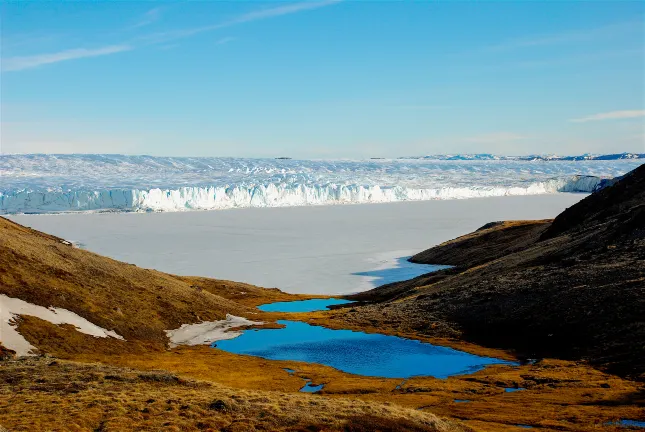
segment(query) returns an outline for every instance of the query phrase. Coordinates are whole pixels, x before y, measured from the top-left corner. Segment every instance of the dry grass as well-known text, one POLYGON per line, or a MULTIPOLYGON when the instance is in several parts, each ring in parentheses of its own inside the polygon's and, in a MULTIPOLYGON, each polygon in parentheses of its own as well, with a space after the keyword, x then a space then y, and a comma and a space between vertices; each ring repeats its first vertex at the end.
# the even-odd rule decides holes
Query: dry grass
MULTIPOLYGON (((413 328, 395 314, 397 308, 383 309, 375 320, 354 320, 354 308, 303 314, 262 313, 253 307, 263 303, 309 298, 233 282, 194 277, 180 277, 143 269, 76 249, 58 239, 0 219, 0 292, 43 306, 51 305, 68 309, 101 326, 121 333, 128 341, 90 337, 65 324, 58 326, 31 316, 21 317, 18 329, 27 340, 42 351, 66 360, 38 358, 20 361, 0 361, 0 424, 14 430, 72 430, 117 431, 121 430, 324 431, 451 431, 467 430, 457 424, 438 420, 432 413, 462 420, 474 430, 483 432, 518 431, 516 424, 533 425, 541 431, 563 431, 618 430, 604 423, 622 418, 645 418, 645 388, 640 384, 603 373, 583 363, 549 360, 519 367, 495 366, 471 375, 446 379, 412 378, 396 390, 400 380, 353 376, 325 366, 293 362, 282 362, 231 354, 203 346, 166 350, 165 330, 186 323, 223 318, 226 312, 258 320, 294 319, 330 327, 393 334, 465 350, 475 354, 513 359, 512 353, 453 339, 430 337, 433 332, 413 328), (306 378, 325 386, 320 396, 297 393, 306 378), (523 392, 505 393, 503 387, 525 387, 523 392), (297 370, 293 377, 285 372, 284 367, 297 370), (455 403, 454 399, 469 399, 470 403, 455 403)), ((0 358, 5 351, 0 344, 0 358)))
POLYGON ((163 370, 146 372, 97 364, 81 364, 67 361, 39 358, 0 363, 0 423, 14 431, 118 431, 147 430, 194 431, 326 431, 457 432, 471 430, 455 423, 441 420, 433 415, 400 407, 354 400, 275 392, 232 389, 208 382, 188 380, 163 370))
POLYGON ((47 235, 0 218, 0 293, 46 307, 52 306, 67 309, 104 328, 115 331, 129 341, 139 341, 165 348, 167 340, 164 330, 178 328, 181 324, 223 319, 227 313, 256 319, 254 305, 275 301, 308 298, 283 293, 276 289, 268 290, 246 284, 202 278, 178 277, 153 270, 143 269, 76 248, 59 238, 47 235))
POLYGON ((198 287, 214 294, 233 301, 244 306, 253 308, 259 305, 269 303, 317 298, 326 298, 329 296, 309 295, 302 295, 290 294, 283 292, 276 288, 264 288, 242 283, 199 277, 175 277, 190 284, 191 286, 198 287))
POLYGON ((326 366, 306 363, 267 360, 250 356, 240 356, 205 347, 185 347, 157 354, 101 356, 88 355, 75 358, 87 362, 101 362, 148 371, 159 369, 171 370, 181 378, 220 383, 228 387, 244 390, 260 389, 294 393, 303 385, 306 378, 325 386, 321 393, 324 397, 346 399, 419 409, 450 418, 456 418, 464 421, 477 431, 515 431, 515 424, 525 424, 549 430, 587 432, 609 422, 622 418, 638 419, 645 417, 645 388, 640 384, 598 371, 585 364, 558 360, 548 360, 522 366, 494 366, 470 375, 451 377, 444 380, 427 377, 410 378, 398 389, 401 379, 374 378, 347 374, 326 366), (527 390, 511 393, 504 392, 505 387, 519 387, 527 390), (295 369, 295 375, 288 375, 283 368, 295 369), (455 399, 472 401, 468 403, 454 403, 455 399))
POLYGON ((473 238, 493 232, 518 227, 538 225, 548 225, 552 223, 554 219, 544 219, 540 220, 515 220, 501 221, 488 224, 477 230, 440 244, 439 246, 461 242, 466 239, 473 238))

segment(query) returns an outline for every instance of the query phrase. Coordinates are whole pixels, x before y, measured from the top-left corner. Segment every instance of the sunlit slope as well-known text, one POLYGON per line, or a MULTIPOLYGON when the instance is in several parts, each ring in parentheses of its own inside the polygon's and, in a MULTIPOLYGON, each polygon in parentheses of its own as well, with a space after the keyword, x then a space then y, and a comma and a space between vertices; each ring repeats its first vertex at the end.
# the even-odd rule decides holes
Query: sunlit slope
MULTIPOLYGON (((12 298, 17 298, 38 306, 62 308, 72 312, 100 327, 115 332, 129 342, 137 341, 162 348, 166 346, 167 340, 164 330, 178 328, 183 324, 224 319, 226 315, 249 316, 251 305, 276 298, 281 299, 289 296, 276 290, 268 290, 241 283, 198 278, 177 277, 157 271, 140 268, 76 248, 64 240, 30 229, 0 218, 0 293, 12 298), (247 306, 229 299, 237 296, 245 299, 247 306)), ((30 321, 29 316, 22 321, 30 321)))

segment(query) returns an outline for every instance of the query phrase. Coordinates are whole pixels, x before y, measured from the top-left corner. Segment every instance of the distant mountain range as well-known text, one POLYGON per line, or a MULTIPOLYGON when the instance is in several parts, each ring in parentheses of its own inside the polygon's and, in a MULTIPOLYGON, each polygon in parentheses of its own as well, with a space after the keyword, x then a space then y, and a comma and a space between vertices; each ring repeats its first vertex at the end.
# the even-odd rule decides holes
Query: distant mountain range
POLYGON ((438 160, 501 160, 508 161, 512 160, 521 161, 577 161, 600 160, 604 161, 611 160, 640 159, 645 159, 645 153, 621 153, 617 154, 599 155, 590 154, 586 154, 575 156, 541 155, 517 156, 504 156, 489 154, 466 154, 444 155, 432 155, 413 157, 401 157, 398 159, 415 159, 438 160))

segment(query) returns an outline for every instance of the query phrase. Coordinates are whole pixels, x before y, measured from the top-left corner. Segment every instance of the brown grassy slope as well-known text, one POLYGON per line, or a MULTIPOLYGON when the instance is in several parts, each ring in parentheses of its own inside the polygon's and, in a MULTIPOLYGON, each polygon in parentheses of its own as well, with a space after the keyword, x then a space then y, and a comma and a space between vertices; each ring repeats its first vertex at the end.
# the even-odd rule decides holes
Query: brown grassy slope
POLYGON ((224 280, 213 279, 202 277, 188 276, 175 276, 179 279, 188 283, 193 287, 197 287, 236 302, 237 303, 249 307, 255 307, 262 304, 277 302, 298 300, 314 298, 326 298, 329 296, 315 295, 296 295, 283 292, 276 288, 262 288, 252 285, 224 280))
POLYGON ((129 341, 144 341, 160 347, 165 345, 167 339, 163 330, 174 329, 185 323, 223 319, 227 313, 248 317, 254 302, 262 303, 264 294, 269 301, 299 298, 276 290, 266 290, 246 284, 197 278, 178 277, 153 270, 144 269, 73 247, 59 238, 47 235, 0 218, 0 293, 46 307, 52 306, 68 309, 104 328, 115 331, 129 341), (252 296, 255 300, 242 304, 225 297, 252 296))
POLYGON ((623 418, 636 419, 645 416, 645 389, 637 383, 606 374, 583 364, 558 360, 547 360, 518 367, 502 365, 493 366, 472 374, 439 379, 428 377, 414 377, 407 380, 350 375, 323 365, 288 361, 273 361, 251 356, 240 356, 203 346, 197 347, 183 347, 159 353, 131 354, 112 356, 83 355, 77 359, 86 362, 100 361, 111 365, 151 371, 161 369, 171 371, 181 378, 211 381, 230 387, 248 390, 273 390, 281 392, 297 392, 307 377, 317 384, 325 385, 318 396, 356 399, 417 409, 464 421, 479 432, 516 432, 515 424, 520 423, 534 426, 542 431, 590 432, 600 425, 623 418), (527 390, 506 394, 504 387, 521 387, 527 390), (470 403, 454 403, 455 399, 470 400, 470 403), (296 372, 291 376, 283 368, 292 368, 296 372))
MULTIPOLYGON (((645 166, 641 166, 613 186, 583 200, 555 219, 551 228, 542 235, 542 240, 527 248, 465 271, 443 277, 426 285, 405 283, 383 287, 395 300, 358 308, 340 318, 353 324, 383 325, 434 336, 464 337, 468 340, 490 346, 514 349, 530 357, 545 356, 572 359, 586 359, 617 374, 645 378, 645 258, 645 166)), ((378 287, 370 294, 376 299, 383 299, 378 287)), ((362 296, 363 300, 370 298, 368 293, 362 296)))
POLYGON ((542 233, 550 226, 551 220, 538 220, 534 221, 511 221, 495 223, 489 227, 485 226, 474 232, 443 243, 439 245, 419 253, 410 258, 411 262, 423 264, 439 264, 466 267, 473 267, 523 249, 537 241, 542 233))
POLYGON ((314 395, 233 389, 210 382, 189 380, 165 371, 143 371, 96 364, 83 364, 59 360, 36 358, 0 363, 0 424, 14 431, 158 431, 195 431, 202 430, 235 432, 270 431, 299 431, 304 432, 331 431, 434 432, 467 432, 468 428, 449 421, 440 420, 436 416, 407 408, 357 400, 327 398, 314 395))

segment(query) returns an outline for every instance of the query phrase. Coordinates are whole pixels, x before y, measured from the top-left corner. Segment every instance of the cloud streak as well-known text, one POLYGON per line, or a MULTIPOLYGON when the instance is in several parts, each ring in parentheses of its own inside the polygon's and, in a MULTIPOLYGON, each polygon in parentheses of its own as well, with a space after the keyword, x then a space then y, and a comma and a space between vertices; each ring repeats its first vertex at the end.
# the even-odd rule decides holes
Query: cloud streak
POLYGON ((628 21, 624 22, 615 23, 595 28, 564 32, 555 34, 539 35, 527 38, 518 38, 506 41, 496 45, 488 47, 487 51, 499 52, 530 48, 594 41, 600 39, 608 39, 623 35, 627 35, 635 33, 643 33, 643 28, 642 21, 628 21))
POLYGON ((145 13, 140 21, 131 27, 131 29, 135 29, 147 26, 152 24, 156 22, 160 19, 163 8, 157 7, 152 9, 145 13))
POLYGON ((254 21, 291 14, 307 10, 317 9, 323 7, 339 3, 342 0, 322 0, 324 1, 312 2, 304 2, 294 3, 286 5, 254 11, 242 15, 227 22, 226 25, 234 25, 254 21))
POLYGON ((129 45, 112 45, 94 49, 71 49, 53 53, 8 58, 2 61, 2 71, 17 71, 34 68, 41 66, 60 62, 85 58, 96 57, 108 55, 132 50, 134 48, 129 45))
POLYGON ((145 44, 165 43, 193 36, 200 34, 251 22, 292 14, 308 10, 318 9, 340 3, 343 0, 324 0, 314 2, 308 1, 289 4, 271 8, 267 8, 253 11, 243 14, 226 21, 205 26, 164 32, 160 32, 140 37, 139 40, 145 44))
POLYGON ((596 121, 626 119, 634 118, 645 117, 645 110, 622 110, 596 114, 580 118, 575 119, 571 119, 570 122, 581 123, 596 121))
MULTIPOLYGON (((70 60, 101 56, 133 50, 140 47, 148 45, 167 44, 174 41, 199 34, 246 23, 292 14, 303 11, 317 9, 339 3, 343 0, 323 0, 321 1, 306 1, 252 11, 238 16, 226 21, 207 26, 195 28, 156 33, 140 37, 128 43, 108 46, 92 49, 80 48, 51 53, 2 59, 2 71, 18 71, 70 60)), ((155 8, 147 12, 142 20, 135 27, 144 27, 160 19, 161 8, 155 8)), ((216 43, 220 45, 230 42, 233 38, 223 38, 216 43)))
POLYGON ((234 37, 223 37, 215 42, 216 45, 222 45, 227 44, 237 39, 234 37))

